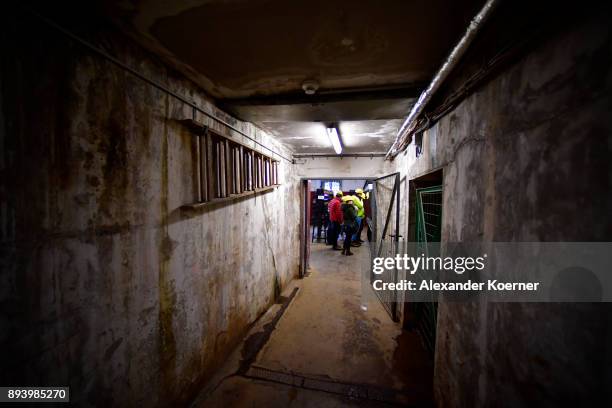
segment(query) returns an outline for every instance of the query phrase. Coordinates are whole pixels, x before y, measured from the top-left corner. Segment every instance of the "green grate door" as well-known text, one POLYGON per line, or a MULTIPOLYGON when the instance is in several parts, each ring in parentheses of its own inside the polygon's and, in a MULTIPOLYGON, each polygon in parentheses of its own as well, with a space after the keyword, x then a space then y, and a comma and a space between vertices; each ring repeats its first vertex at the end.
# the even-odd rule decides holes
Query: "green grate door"
MULTIPOLYGON (((439 244, 441 237, 442 203, 442 186, 416 189, 416 239, 417 255, 424 254, 427 256, 439 256, 439 244)), ((430 301, 417 303, 415 306, 416 321, 417 327, 429 352, 433 355, 435 347, 437 316, 437 303, 433 297, 430 301)))

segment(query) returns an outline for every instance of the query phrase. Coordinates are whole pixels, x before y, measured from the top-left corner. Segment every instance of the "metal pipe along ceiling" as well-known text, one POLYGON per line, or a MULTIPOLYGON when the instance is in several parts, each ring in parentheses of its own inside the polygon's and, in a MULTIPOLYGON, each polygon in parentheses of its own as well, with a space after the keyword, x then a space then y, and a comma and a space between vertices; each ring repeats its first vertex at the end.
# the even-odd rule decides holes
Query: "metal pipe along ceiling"
POLYGON ((499 2, 499 0, 488 0, 476 16, 471 21, 465 33, 453 49, 435 75, 432 79, 427 88, 422 92, 410 113, 400 128, 396 137, 392 145, 386 155, 386 158, 393 157, 400 153, 402 142, 413 134, 419 117, 422 113, 425 107, 432 97, 437 91, 461 58, 472 42, 482 26, 488 19, 499 2))

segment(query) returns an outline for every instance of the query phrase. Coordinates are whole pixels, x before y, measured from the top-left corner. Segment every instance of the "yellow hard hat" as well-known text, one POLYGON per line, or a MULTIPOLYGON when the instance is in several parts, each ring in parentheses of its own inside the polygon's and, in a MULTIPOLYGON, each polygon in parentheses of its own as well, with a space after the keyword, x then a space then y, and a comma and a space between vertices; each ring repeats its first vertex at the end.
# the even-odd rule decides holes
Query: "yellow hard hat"
POLYGON ((343 196, 342 199, 343 202, 352 201, 353 199, 353 197, 349 195, 347 196, 343 196))
POLYGON ((355 188, 355 193, 358 194, 363 194, 363 190, 361 188, 357 188, 356 190, 355 188))
POLYGON ((343 196, 343 192, 340 190, 339 189, 336 193, 336 197, 338 195, 343 196))

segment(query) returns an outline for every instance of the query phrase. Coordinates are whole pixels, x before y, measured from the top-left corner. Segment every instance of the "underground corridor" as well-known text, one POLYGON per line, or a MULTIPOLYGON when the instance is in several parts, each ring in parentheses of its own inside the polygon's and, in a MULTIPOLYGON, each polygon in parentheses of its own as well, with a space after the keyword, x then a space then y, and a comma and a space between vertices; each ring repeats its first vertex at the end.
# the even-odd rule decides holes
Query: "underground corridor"
POLYGON ((375 251, 377 232, 375 225, 376 205, 388 209, 390 184, 385 176, 380 181, 363 179, 336 180, 304 180, 305 204, 303 218, 307 220, 304 232, 304 248, 305 277, 289 285, 278 301, 255 325, 226 365, 200 396, 195 406, 360 406, 366 401, 371 406, 401 405, 431 406, 433 402, 432 386, 433 360, 416 331, 403 330, 391 313, 368 288, 370 269, 371 253, 375 251), (330 224, 334 210, 327 208, 332 198, 338 195, 350 197, 365 189, 368 196, 363 218, 370 224, 362 228, 363 243, 351 246, 353 256, 343 256, 340 250, 346 238, 334 239, 330 224), (333 242, 339 242, 338 249, 334 250, 333 242))
POLYGON ((0 110, 0 405, 15 403, 113 407, 606 407, 612 402, 612 9, 606 3, 510 0, 293 0, 92 0, 28 1, 7 3, 1 17, 0 110))

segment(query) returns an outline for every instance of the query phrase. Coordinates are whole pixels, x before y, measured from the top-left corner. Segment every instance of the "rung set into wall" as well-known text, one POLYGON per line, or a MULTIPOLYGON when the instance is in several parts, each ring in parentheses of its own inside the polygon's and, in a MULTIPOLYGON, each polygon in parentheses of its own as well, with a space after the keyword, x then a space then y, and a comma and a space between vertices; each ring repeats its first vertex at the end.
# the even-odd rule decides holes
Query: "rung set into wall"
POLYGON ((279 161, 228 138, 192 120, 185 121, 196 134, 197 155, 196 160, 196 190, 195 205, 213 203, 272 189, 280 184, 278 173, 279 161))

